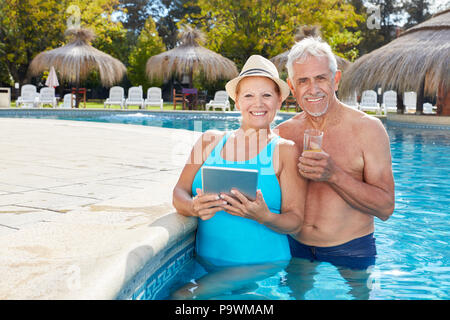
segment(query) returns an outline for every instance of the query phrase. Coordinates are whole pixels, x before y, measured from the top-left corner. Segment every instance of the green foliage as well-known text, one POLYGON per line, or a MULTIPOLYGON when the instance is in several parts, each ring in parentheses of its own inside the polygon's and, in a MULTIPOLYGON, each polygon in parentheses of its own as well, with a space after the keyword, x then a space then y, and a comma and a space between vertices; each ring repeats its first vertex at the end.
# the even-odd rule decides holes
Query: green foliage
POLYGON ((159 8, 155 3, 152 15, 156 22, 158 32, 168 50, 173 48, 176 46, 178 37, 178 30, 177 23, 182 19, 191 15, 191 14, 200 12, 200 8, 195 5, 190 5, 188 0, 159 0, 159 8))
POLYGON ((117 45, 125 39, 126 35, 121 24, 113 21, 110 16, 116 9, 119 0, 94 0, 84 1, 52 0, 1 0, 0 5, 0 39, 5 55, 0 55, 0 64, 6 68, 15 81, 23 83, 28 80, 27 75, 28 67, 31 61, 38 53, 64 45, 66 41, 64 35, 68 22, 76 21, 76 12, 66 12, 70 5, 78 6, 80 14, 79 23, 83 26, 93 29, 98 36, 92 45, 119 59, 123 48, 117 45))
POLYGON ((151 17, 149 17, 146 22, 138 38, 136 46, 133 49, 129 57, 128 77, 134 86, 142 85, 145 93, 150 86, 160 86, 161 82, 150 82, 146 75, 146 65, 147 61, 150 57, 162 52, 165 47, 157 32, 155 23, 151 17))
POLYGON ((207 47, 235 61, 240 69, 249 56, 253 54, 260 54, 270 58, 289 49, 294 43, 294 36, 298 27, 305 25, 320 25, 323 38, 328 41, 334 50, 346 57, 352 57, 356 55, 354 47, 359 41, 358 33, 349 31, 349 27, 355 27, 362 16, 355 13, 353 6, 342 0, 298 0, 294 1, 286 0, 197 0, 188 4, 200 6, 201 12, 197 14, 192 14, 185 18, 182 23, 190 21, 206 32, 208 40, 207 47))

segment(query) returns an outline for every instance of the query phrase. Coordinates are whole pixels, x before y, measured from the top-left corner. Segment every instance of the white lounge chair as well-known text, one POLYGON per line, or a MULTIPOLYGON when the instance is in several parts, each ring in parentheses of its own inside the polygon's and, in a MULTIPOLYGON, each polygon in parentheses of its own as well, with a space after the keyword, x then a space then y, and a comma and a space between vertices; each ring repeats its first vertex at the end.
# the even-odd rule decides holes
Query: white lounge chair
POLYGON ((405 108, 405 113, 415 113, 416 109, 416 104, 417 96, 416 92, 410 91, 408 92, 404 92, 403 101, 405 108))
POLYGON ((377 102, 377 93, 373 90, 366 90, 362 92, 362 94, 359 108, 360 108, 361 111, 369 111, 376 112, 376 114, 381 114, 381 110, 379 105, 377 102))
POLYGON ((25 108, 30 107, 34 108, 36 106, 36 102, 38 97, 36 86, 35 86, 31 84, 26 84, 21 87, 21 95, 16 101, 16 106, 19 107, 21 106, 25 108))
POLYGON ((396 112, 397 110, 397 94, 395 91, 391 90, 387 91, 386 90, 383 94, 383 101, 382 105, 385 116, 389 112, 396 112))
POLYGON ((423 104, 423 113, 426 114, 435 114, 435 112, 433 110, 433 106, 432 104, 427 102, 423 104))
POLYGON ((209 100, 211 101, 205 105, 206 112, 210 109, 214 110, 216 108, 221 108, 223 112, 227 110, 231 111, 228 93, 223 90, 221 90, 216 92, 213 100, 209 100))
POLYGON ((355 91, 353 94, 342 101, 344 104, 355 109, 359 109, 359 105, 357 99, 357 95, 355 91))
POLYGON ((124 88, 119 86, 113 86, 115 87, 111 87, 109 93, 109 97, 105 100, 104 105, 104 107, 112 105, 118 105, 123 109, 125 101, 124 94, 124 88))
POLYGON ((62 103, 58 106, 61 108, 74 108, 76 104, 76 98, 75 94, 72 94, 68 93, 70 94, 65 94, 63 99, 63 103, 62 103))
POLYGON ((128 97, 125 101, 125 108, 127 108, 131 105, 135 105, 139 106, 140 109, 144 108, 144 103, 142 87, 130 87, 128 93, 128 97))
POLYGON ((36 104, 38 107, 43 107, 43 105, 48 104, 52 106, 54 108, 56 108, 57 104, 57 100, 55 96, 55 89, 50 87, 45 87, 40 89, 39 95, 37 99, 36 104))
POLYGON ((144 107, 151 106, 160 106, 160 109, 163 110, 163 102, 161 88, 157 87, 152 87, 147 90, 147 97, 144 102, 144 107))

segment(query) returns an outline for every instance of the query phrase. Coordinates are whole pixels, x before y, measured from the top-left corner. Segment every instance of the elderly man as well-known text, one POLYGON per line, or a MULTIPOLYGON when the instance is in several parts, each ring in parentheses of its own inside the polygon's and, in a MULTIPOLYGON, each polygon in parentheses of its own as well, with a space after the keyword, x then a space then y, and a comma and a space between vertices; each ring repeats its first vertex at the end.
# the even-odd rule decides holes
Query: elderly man
POLYGON ((317 129, 323 132, 322 152, 303 151, 299 159, 298 168, 301 175, 309 180, 305 209, 304 224, 300 232, 290 237, 292 256, 314 261, 325 261, 337 265, 346 279, 355 275, 348 272, 355 269, 364 270, 375 263, 374 216, 384 221, 388 219, 394 210, 394 184, 388 135, 380 120, 347 106, 339 101, 335 93, 342 74, 337 68, 336 60, 329 45, 317 38, 307 38, 295 44, 290 51, 287 64, 288 74, 288 83, 303 112, 277 126, 280 137, 295 141, 302 149, 304 130, 312 128, 317 129))

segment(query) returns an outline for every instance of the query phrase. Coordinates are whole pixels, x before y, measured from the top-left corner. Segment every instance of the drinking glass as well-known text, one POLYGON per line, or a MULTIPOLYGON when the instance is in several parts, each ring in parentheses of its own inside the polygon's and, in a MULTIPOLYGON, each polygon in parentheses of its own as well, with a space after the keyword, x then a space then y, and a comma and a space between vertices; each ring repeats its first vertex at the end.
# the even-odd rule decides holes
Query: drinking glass
POLYGON ((304 133, 304 137, 303 150, 306 151, 311 151, 318 152, 322 151, 322 146, 323 132, 319 130, 315 129, 306 129, 304 133))

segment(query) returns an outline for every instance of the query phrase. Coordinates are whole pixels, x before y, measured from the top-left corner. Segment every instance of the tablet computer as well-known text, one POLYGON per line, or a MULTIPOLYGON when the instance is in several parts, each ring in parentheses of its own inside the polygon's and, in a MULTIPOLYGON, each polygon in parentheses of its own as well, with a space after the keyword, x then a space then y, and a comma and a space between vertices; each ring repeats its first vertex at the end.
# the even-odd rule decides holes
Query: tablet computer
POLYGON ((204 166, 202 169, 202 177, 203 193, 225 193, 231 196, 233 196, 230 192, 233 187, 238 190, 248 198, 253 201, 256 199, 256 195, 258 180, 258 170, 228 168, 208 166, 204 166))

